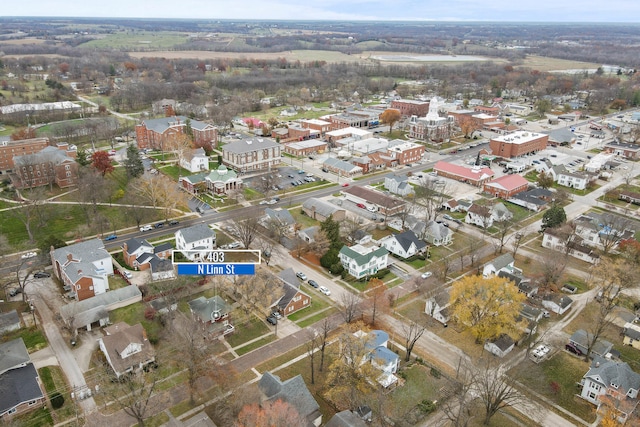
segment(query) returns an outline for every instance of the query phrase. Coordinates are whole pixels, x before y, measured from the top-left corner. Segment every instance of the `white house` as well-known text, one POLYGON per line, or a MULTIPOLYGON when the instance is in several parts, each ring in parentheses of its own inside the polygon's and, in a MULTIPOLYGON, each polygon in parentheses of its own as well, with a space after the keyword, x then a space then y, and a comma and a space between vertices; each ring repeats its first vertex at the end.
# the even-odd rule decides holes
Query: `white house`
POLYGON ((390 192, 404 197, 415 193, 413 186, 409 184, 408 178, 405 176, 400 176, 392 173, 385 176, 384 184, 384 188, 390 192))
POLYGON ((497 275, 499 272, 503 271, 508 273, 513 274, 521 273, 522 271, 514 266, 515 261, 511 253, 506 253, 501 255, 486 263, 483 267, 483 277, 487 278, 493 275, 497 275))
POLYGON ((557 314, 562 315, 572 307, 573 300, 567 296, 556 294, 548 294, 543 297, 542 305, 547 309, 557 314))
POLYGON ((424 239, 429 243, 434 246, 442 246, 451 244, 452 242, 453 231, 448 227, 441 223, 431 220, 426 225, 424 235, 424 239))
POLYGON ((431 316, 436 320, 440 322, 445 326, 447 326, 447 324, 450 319, 450 314, 448 309, 450 302, 450 295, 447 290, 443 290, 443 291, 435 295, 428 298, 426 302, 425 313, 431 316))
POLYGON ((196 148, 198 149, 193 149, 187 152, 185 156, 180 159, 180 166, 185 169, 189 170, 190 172, 195 173, 209 170, 209 161, 203 148, 196 148))
POLYGON ((596 358, 588 371, 583 377, 581 383, 583 387, 579 396, 600 408, 601 403, 600 396, 606 395, 610 397, 618 416, 618 420, 622 425, 626 422, 628 417, 636 408, 638 404, 638 391, 640 388, 640 375, 632 370, 627 363, 604 359, 596 358))
POLYGON ((476 204, 472 204, 468 210, 465 218, 465 222, 469 224, 475 225, 481 228, 488 228, 492 226, 494 219, 490 208, 476 204))
POLYGON ((194 260, 199 257, 199 253, 205 253, 214 249, 216 242, 216 236, 214 231, 206 224, 197 224, 193 226, 181 229, 175 232, 176 248, 179 251, 190 260, 194 260))
POLYGON ((512 338, 504 334, 496 339, 492 340, 488 340, 484 345, 484 349, 488 351, 496 356, 502 358, 514 349, 515 343, 512 338))
POLYGON ((387 236, 380 240, 379 243, 390 252, 395 255, 402 258, 409 258, 417 254, 424 252, 427 246, 426 243, 418 238, 413 231, 409 230, 404 232, 387 236))
POLYGON ((118 378, 128 372, 134 372, 155 361, 155 353, 148 339, 145 331, 141 324, 130 326, 124 322, 120 322, 105 328, 106 335, 98 340, 99 346, 107 361, 118 378))
POLYGON ((584 173, 564 171, 558 174, 557 179, 557 183, 563 186, 579 190, 585 190, 589 181, 589 175, 584 173))
POLYGON ((567 243, 567 234, 562 232, 557 228, 548 228, 544 230, 542 246, 548 248, 555 250, 561 253, 567 253, 571 256, 592 264, 597 264, 600 259, 599 255, 594 248, 584 244, 582 240, 579 236, 574 236, 567 243))
POLYGON ((339 253, 339 257, 342 264, 349 274, 359 279, 371 275, 375 274, 380 270, 386 268, 388 264, 388 250, 383 247, 367 247, 360 245, 355 245, 351 247, 343 246, 339 253))

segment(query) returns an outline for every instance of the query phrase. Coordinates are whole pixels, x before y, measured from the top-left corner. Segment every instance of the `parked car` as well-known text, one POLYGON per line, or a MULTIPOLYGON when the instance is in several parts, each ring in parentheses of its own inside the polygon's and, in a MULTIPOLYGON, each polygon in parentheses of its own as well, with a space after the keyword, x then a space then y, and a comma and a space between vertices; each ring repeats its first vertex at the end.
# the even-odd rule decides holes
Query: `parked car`
POLYGON ((291 174, 286 175, 289 177, 287 178, 294 178, 294 176, 295 175, 291 174))
POLYGON ((424 279, 428 278, 432 276, 432 272, 428 271, 424 273, 420 276, 424 279))
POLYGON ((34 278, 48 278, 51 276, 50 273, 42 271, 38 272, 35 272, 33 275, 34 278))
POLYGON ((300 174, 305 174, 305 171, 303 170, 298 170, 297 173, 300 174))
POLYGON ((367 210, 371 212, 377 212, 377 207, 373 206, 367 206, 367 210))
POLYGON ((156 225, 155 223, 155 228, 158 229, 163 227, 164 225, 164 223, 157 223, 156 225))
POLYGON ((236 249, 241 247, 242 246, 241 242, 236 241, 227 245, 228 248, 231 249, 236 249))
POLYGON ((314 288, 319 288, 319 286, 317 282, 313 280, 309 280, 308 283, 308 284, 314 288))
POLYGON ((148 224, 141 227, 140 228, 140 232, 152 231, 151 230, 153 229, 152 225, 148 224))
POLYGON ((297 272, 296 275, 298 278, 304 281, 308 280, 307 279, 307 275, 302 272, 297 272))
POLYGON ((322 170, 321 168, 322 172, 325 172, 326 173, 330 171, 326 168, 322 168, 322 170))
POLYGON ((453 217, 449 216, 451 215, 445 214, 444 213, 443 218, 447 220, 453 221, 453 217))
POLYGON ((277 323, 277 318, 275 316, 271 315, 266 317, 267 322, 271 324, 272 325, 276 325, 277 323))
POLYGON ((342 187, 348 187, 349 185, 349 183, 344 183, 343 182, 342 187))
POLYGON ((21 288, 14 288, 9 292, 9 296, 14 297, 23 292, 21 288))
POLYGON ((117 239, 117 235, 115 234, 111 234, 104 238, 105 241, 111 241, 117 239))
POLYGON ((263 200, 259 202, 259 205, 267 205, 268 203, 268 201, 264 200, 263 200))
POLYGON ((21 255, 21 259, 27 259, 35 257, 37 257, 37 253, 35 252, 27 252, 21 255))
POLYGON ((279 320, 282 319, 282 315, 277 311, 275 311, 271 313, 272 316, 279 320))
POLYGON ((323 286, 320 286, 319 291, 324 294, 328 296, 331 294, 330 290, 327 288, 323 286))
POLYGON ((580 356, 583 354, 582 351, 573 344, 571 343, 569 343, 565 345, 565 350, 569 351, 569 352, 574 354, 580 356))
POLYGON ((124 277, 125 277, 130 280, 131 279, 133 278, 133 274, 131 273, 132 272, 127 271, 123 272, 124 277))
POLYGON ((170 222, 169 220, 169 225, 171 226, 178 225, 179 223, 179 221, 177 220, 171 220, 170 222))
POLYGON ((356 206, 362 209, 366 209, 366 206, 365 205, 361 203, 357 203, 356 206))

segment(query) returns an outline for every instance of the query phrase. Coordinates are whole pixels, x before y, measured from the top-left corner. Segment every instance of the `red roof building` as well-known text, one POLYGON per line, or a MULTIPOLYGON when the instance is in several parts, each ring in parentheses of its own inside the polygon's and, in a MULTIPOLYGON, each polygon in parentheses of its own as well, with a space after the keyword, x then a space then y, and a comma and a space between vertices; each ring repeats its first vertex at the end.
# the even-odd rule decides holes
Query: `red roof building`
POLYGON ((507 199, 518 193, 528 190, 529 183, 525 178, 517 174, 513 174, 511 175, 506 175, 484 184, 484 191, 496 197, 507 199))
POLYGON ((491 179, 494 175, 494 173, 490 168, 478 167, 468 168, 464 166, 457 165, 439 160, 434 167, 434 171, 440 176, 449 178, 476 186, 480 186, 491 179))

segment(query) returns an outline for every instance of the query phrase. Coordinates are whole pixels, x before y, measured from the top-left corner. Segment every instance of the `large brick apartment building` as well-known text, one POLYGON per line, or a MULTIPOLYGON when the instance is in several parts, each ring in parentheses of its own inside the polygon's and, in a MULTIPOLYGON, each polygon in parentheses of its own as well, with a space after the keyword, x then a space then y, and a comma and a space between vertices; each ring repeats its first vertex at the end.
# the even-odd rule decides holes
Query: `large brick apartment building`
POLYGON ((225 145, 222 149, 223 154, 222 158, 223 164, 229 168, 239 172, 246 172, 275 169, 281 162, 282 145, 277 143, 270 139, 264 138, 251 138, 230 143, 225 145))
POLYGON ((49 145, 49 138, 33 138, 31 139, 13 141, 0 141, 0 174, 11 172, 14 170, 14 156, 20 156, 34 154, 40 151, 49 145))
POLYGON ((391 108, 399 110, 403 117, 410 117, 414 115, 418 117, 423 117, 427 115, 429 108, 430 103, 427 101, 412 100, 404 99, 396 100, 391 102, 391 108))
POLYGON ((29 188, 45 186, 54 184, 61 188, 77 185, 79 176, 78 171, 79 164, 75 161, 76 153, 75 146, 72 150, 67 143, 59 143, 56 147, 48 146, 36 153, 18 156, 14 156, 14 172, 10 174, 13 185, 18 188, 29 188))
POLYGON ((217 128, 210 124, 195 120, 191 120, 184 116, 174 116, 155 119, 144 120, 135 127, 138 148, 142 149, 149 148, 159 150, 163 150, 167 149, 167 143, 178 136, 187 133, 187 123, 190 127, 193 135, 193 143, 195 148, 203 147, 208 150, 215 147, 218 137, 217 132, 217 128))
POLYGON ((537 152, 546 148, 549 137, 548 135, 524 131, 518 131, 510 134, 500 136, 496 138, 492 138, 488 144, 493 154, 505 158, 510 158, 519 157, 531 153, 537 152))

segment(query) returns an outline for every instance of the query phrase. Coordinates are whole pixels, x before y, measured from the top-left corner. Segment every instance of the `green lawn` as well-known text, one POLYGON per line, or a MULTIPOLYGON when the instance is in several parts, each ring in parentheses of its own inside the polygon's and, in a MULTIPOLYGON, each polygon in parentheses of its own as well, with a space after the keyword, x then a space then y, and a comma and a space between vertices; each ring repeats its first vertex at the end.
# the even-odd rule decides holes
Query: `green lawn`
POLYGON ((150 342, 155 343, 160 338, 163 328, 160 322, 155 320, 147 320, 144 316, 145 304, 140 303, 134 304, 114 310, 110 312, 110 319, 111 323, 124 322, 132 326, 138 323, 141 323, 146 332, 150 342))
POLYGON ((580 391, 579 381, 589 368, 589 364, 581 359, 570 355, 564 351, 560 351, 550 359, 539 364, 527 361, 511 370, 510 374, 524 385, 542 395, 586 421, 590 423, 595 420, 595 407, 582 399, 576 396, 580 391))
POLYGON ((436 378, 430 374, 430 368, 417 364, 415 364, 407 368, 401 370, 402 374, 406 379, 403 385, 396 388, 389 395, 390 401, 388 405, 390 410, 389 415, 391 418, 399 421, 406 420, 409 413, 419 403, 423 400, 438 400, 442 398, 439 392, 440 389, 447 384, 447 380, 442 377, 436 378))
POLYGON ((302 286, 302 290, 312 296, 312 301, 309 307, 298 311, 292 314, 287 316, 288 319, 296 323, 299 319, 310 316, 313 314, 323 310, 330 306, 326 299, 322 297, 311 292, 311 287, 307 285, 302 286))
POLYGON ((179 177, 184 177, 194 175, 193 173, 177 165, 169 165, 165 166, 161 166, 159 169, 160 172, 172 178, 173 180, 178 181, 179 177))
POLYGON ((234 324, 235 328, 234 333, 226 337, 227 342, 233 347, 236 347, 270 332, 269 327, 256 317, 253 315, 249 321, 239 324, 234 324))
POLYGON ((15 331, 4 333, 1 339, 2 342, 7 342, 18 338, 22 338, 29 353, 32 353, 46 347, 48 344, 44 335, 37 327, 33 326, 29 328, 22 328, 15 331))
POLYGON ((55 392, 61 393, 65 400, 63 406, 51 413, 56 422, 67 420, 75 416, 75 411, 76 409, 70 395, 70 390, 65 380, 65 376, 61 368, 57 366, 49 366, 38 369, 40 379, 45 387, 46 394, 50 397, 55 392))
POLYGON ((319 221, 315 220, 303 213, 301 208, 292 208, 294 209, 289 209, 289 211, 296 222, 301 225, 302 229, 314 226, 320 225, 319 221))
POLYGON ((331 308, 331 309, 318 313, 303 320, 296 322, 299 327, 304 328, 313 324, 327 317, 332 315, 337 312, 337 308, 331 308))
POLYGON ((259 348, 271 342, 276 340, 275 335, 270 335, 245 346, 239 348, 235 350, 238 355, 242 355, 259 348))

